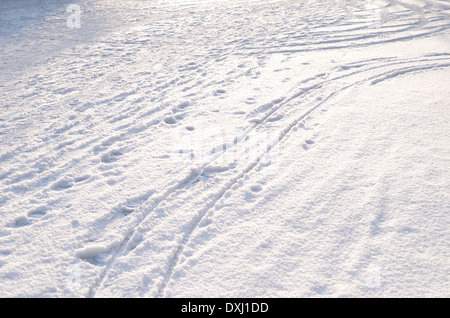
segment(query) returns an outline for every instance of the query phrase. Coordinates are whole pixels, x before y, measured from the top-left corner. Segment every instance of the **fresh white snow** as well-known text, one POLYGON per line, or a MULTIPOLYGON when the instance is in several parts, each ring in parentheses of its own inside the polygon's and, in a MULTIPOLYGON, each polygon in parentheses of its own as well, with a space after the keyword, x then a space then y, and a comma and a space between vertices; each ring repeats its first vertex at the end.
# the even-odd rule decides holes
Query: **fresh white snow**
POLYGON ((1 0, 0 13, 0 297, 449 297, 450 285, 450 1, 440 0, 188 0, 160 1, 60 0, 1 0))

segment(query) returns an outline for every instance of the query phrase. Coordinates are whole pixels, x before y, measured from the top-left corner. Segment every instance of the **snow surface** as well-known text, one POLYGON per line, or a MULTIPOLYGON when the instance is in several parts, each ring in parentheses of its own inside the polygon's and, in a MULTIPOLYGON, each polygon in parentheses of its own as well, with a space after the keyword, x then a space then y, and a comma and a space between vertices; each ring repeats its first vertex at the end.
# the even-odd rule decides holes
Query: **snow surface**
POLYGON ((0 190, 0 297, 450 297, 450 2, 445 0, 187 0, 179 1, 41 0, 1 0, 0 5, 0 190), (81 18, 79 28, 70 22, 73 16, 81 18))

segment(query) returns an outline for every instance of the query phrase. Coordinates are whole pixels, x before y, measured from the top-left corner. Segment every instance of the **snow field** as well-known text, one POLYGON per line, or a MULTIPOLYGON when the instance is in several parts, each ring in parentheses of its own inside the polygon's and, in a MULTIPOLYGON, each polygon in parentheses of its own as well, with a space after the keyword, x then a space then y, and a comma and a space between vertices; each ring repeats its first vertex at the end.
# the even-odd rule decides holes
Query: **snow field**
POLYGON ((3 1, 0 10, 7 13, 0 27, 1 67, 0 168, 0 295, 6 297, 286 297, 444 296, 448 295, 449 247, 449 82, 450 50, 449 25, 450 7, 446 1, 425 0, 189 1, 119 1, 87 0, 59 2, 49 0, 39 4, 3 1), (68 5, 80 6, 80 28, 67 27, 68 5))

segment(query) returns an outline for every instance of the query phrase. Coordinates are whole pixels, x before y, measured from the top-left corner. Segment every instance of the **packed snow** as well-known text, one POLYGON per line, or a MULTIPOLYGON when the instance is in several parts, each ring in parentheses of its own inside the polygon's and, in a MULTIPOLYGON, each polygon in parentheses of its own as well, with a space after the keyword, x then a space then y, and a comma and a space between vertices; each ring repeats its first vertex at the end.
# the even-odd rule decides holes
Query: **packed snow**
POLYGON ((450 297, 450 4, 447 0, 92 0, 0 0, 0 297, 450 297))

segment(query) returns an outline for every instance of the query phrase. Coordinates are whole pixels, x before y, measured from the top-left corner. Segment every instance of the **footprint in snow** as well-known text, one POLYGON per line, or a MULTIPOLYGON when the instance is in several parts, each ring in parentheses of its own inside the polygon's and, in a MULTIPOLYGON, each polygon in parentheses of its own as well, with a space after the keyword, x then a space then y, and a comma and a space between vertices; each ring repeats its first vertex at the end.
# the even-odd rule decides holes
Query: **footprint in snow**
POLYGON ((280 114, 279 114, 276 116, 268 119, 269 122, 273 122, 281 120, 284 116, 280 114))
POLYGON ((87 246, 77 251, 77 255, 80 259, 85 261, 93 265, 97 266, 101 266, 105 264, 105 261, 107 257, 110 252, 110 247, 101 245, 93 245, 91 246, 87 246))
POLYGON ((250 203, 250 202, 254 202, 258 197, 259 191, 260 193, 263 189, 260 185, 256 184, 249 187, 249 191, 246 191, 245 196, 245 200, 250 203))
POLYGON ((74 186, 76 182, 77 183, 80 183, 90 179, 92 177, 89 175, 85 175, 71 179, 65 178, 61 179, 54 183, 51 187, 52 190, 59 191, 65 190, 70 188, 74 186))
POLYGON ((18 228, 26 226, 31 224, 31 220, 25 216, 21 216, 17 217, 12 221, 9 223, 5 225, 12 228, 18 228))
POLYGON ((176 119, 173 117, 166 117, 164 120, 165 123, 169 125, 173 125, 176 124, 176 119))
POLYGON ((77 183, 79 183, 87 180, 91 178, 91 176, 89 175, 82 175, 84 176, 74 178, 74 181, 77 183))
POLYGON ((254 185, 250 187, 250 190, 255 193, 257 193, 261 191, 262 191, 262 187, 259 185, 254 185))
POLYGON ((191 107, 192 105, 191 103, 186 101, 187 102, 183 102, 176 107, 181 110, 185 110, 187 108, 191 107))
POLYGON ((314 140, 308 139, 306 141, 305 139, 305 144, 302 145, 302 147, 303 147, 305 151, 309 149, 308 145, 309 146, 310 146, 314 144, 316 142, 312 141, 314 140))
POLYGON ((222 89, 219 89, 214 92, 214 96, 218 96, 226 93, 226 90, 222 89))
POLYGON ((51 186, 51 189, 56 191, 60 191, 68 189, 72 187, 73 187, 74 183, 72 182, 68 179, 62 179, 58 181, 51 186))
POLYGON ((123 152, 120 150, 115 149, 117 150, 112 150, 105 154, 101 156, 101 162, 106 163, 111 163, 116 161, 120 158, 119 157, 123 155, 123 152))
POLYGON ((32 209, 27 213, 28 217, 34 219, 39 219, 41 218, 47 214, 47 207, 43 206, 32 209))
POLYGON ((255 104, 257 101, 256 102, 255 98, 247 98, 245 101, 245 103, 251 105, 251 104, 255 104))
POLYGON ((6 250, 0 250, 0 256, 8 256, 13 252, 10 250, 5 249, 6 250))

